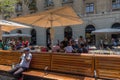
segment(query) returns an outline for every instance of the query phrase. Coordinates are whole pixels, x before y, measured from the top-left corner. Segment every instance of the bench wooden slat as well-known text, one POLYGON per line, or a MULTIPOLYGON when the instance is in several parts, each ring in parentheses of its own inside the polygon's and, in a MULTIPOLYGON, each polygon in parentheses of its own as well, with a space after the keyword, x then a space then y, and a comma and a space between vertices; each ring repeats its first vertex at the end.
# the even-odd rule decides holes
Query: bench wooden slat
POLYGON ((52 54, 52 55, 51 70, 56 71, 69 73, 76 74, 81 74, 89 76, 94 76, 94 60, 92 56, 87 56, 81 55, 83 56, 79 55, 72 55, 62 54, 64 55, 56 54, 52 54))
POLYGON ((43 54, 37 53, 39 54, 33 54, 32 57, 33 55, 31 63, 30 68, 37 69, 44 69, 47 65, 49 71, 51 68, 51 63, 50 65, 51 61, 51 54, 47 53, 43 54))
POLYGON ((49 71, 47 76, 44 72, 40 71, 28 71, 30 72, 25 72, 22 74, 27 75, 36 76, 50 79, 61 80, 96 80, 94 78, 88 77, 77 76, 73 75, 63 74, 51 72, 50 73, 49 71))
POLYGON ((113 79, 119 78, 120 80, 120 57, 115 55, 111 56, 113 55, 107 56, 102 55, 102 56, 97 55, 96 57, 95 55, 95 65, 97 73, 96 71, 97 75, 97 77, 104 78, 115 78, 113 79))
POLYGON ((21 55, 19 52, 7 52, 9 51, 6 52, 2 51, 4 52, 0 52, 0 58, 1 56, 0 64, 6 65, 10 65, 18 63, 21 55))
POLYGON ((1 65, 0 66, 0 71, 7 71, 11 70, 11 66, 1 65))

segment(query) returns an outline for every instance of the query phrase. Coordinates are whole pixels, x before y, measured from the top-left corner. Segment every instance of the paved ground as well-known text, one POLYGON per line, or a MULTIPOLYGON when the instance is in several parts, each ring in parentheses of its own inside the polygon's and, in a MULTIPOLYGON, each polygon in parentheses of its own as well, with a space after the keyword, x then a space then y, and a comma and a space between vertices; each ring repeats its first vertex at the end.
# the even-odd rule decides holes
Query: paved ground
MULTIPOLYGON (((46 79, 35 77, 27 76, 26 75, 24 80, 54 80, 52 79, 46 79)), ((6 75, 0 75, 0 80, 16 80, 14 78, 6 75)))
POLYGON ((0 75, 0 80, 13 80, 14 78, 7 76, 0 75))

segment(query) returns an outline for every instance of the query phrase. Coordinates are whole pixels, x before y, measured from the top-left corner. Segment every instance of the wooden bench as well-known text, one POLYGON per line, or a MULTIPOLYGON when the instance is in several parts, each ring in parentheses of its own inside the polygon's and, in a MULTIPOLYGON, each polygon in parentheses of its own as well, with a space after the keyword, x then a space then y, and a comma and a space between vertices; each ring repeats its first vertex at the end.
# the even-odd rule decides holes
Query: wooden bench
MULTIPOLYGON (((52 79, 55 79, 60 80, 58 79, 67 80, 94 80, 94 78, 91 78, 94 76, 94 72, 96 69, 96 77, 99 78, 104 78, 117 79, 115 80, 120 79, 120 56, 116 55, 101 55, 83 54, 77 54, 73 53, 69 54, 57 53, 33 53, 33 59, 32 59, 30 67, 30 71, 22 73, 24 74, 22 75, 27 75, 40 77, 52 79), (48 74, 47 75, 45 70, 44 70, 47 66, 48 68, 48 74), (81 75, 86 75, 84 76, 79 76, 81 75), (87 76, 89 77, 84 77, 87 76)), ((0 51, 0 71, 7 71, 11 69, 11 65, 14 63, 18 63, 19 59, 19 57, 22 55, 18 52, 6 51, 0 51)))
POLYGON ((17 64, 19 61, 21 54, 19 52, 7 51, 0 51, 0 65, 7 65, 11 66, 13 64, 17 64))
POLYGON ((33 53, 32 55, 32 59, 30 67, 31 69, 35 69, 44 70, 46 66, 47 68, 48 66, 48 70, 52 69, 51 68, 51 54, 49 53, 33 53))
POLYGON ((6 72, 10 70, 11 70, 11 66, 4 65, 0 65, 0 71, 5 71, 6 72))
POLYGON ((77 75, 69 74, 65 74, 67 73, 82 74, 89 74, 89 76, 93 76, 93 74, 92 70, 95 70, 90 67, 93 67, 94 68, 93 64, 90 64, 93 63, 90 59, 94 58, 92 56, 92 54, 90 58, 87 57, 87 56, 78 58, 78 55, 74 56, 76 55, 72 56, 74 55, 57 54, 47 53, 37 53, 39 54, 35 53, 37 54, 33 54, 33 57, 30 68, 31 68, 31 70, 27 72, 24 72, 23 75, 28 76, 28 75, 31 76, 35 76, 49 79, 62 80, 94 80, 94 78, 77 75), (46 76, 46 71, 44 71, 44 70, 47 65, 48 69, 48 73, 46 76), (64 66, 63 67, 61 62, 60 64, 60 61, 63 62, 64 66), (80 62, 76 62, 77 61, 81 61, 81 63, 80 65, 80 62), (64 62, 68 62, 66 63, 64 65, 64 62), (74 61, 76 64, 73 64, 74 61), (82 70, 78 70, 80 69, 82 68, 82 70), (84 68, 88 67, 87 68, 87 69, 84 68), (91 63, 89 64, 90 61, 91 63), (71 64, 72 66, 69 65, 71 64), (79 66, 81 65, 81 67, 79 66), (88 68, 89 66, 90 68, 88 68), (63 69, 64 67, 64 71, 63 69), (89 71, 87 70, 89 69, 89 71), (57 60, 58 59, 60 60, 57 60), (84 60, 85 59, 87 60, 84 60), (71 60, 73 61, 70 61, 71 60), (57 71, 59 72, 56 72, 57 71), (63 73, 60 73, 61 72, 63 73), (90 73, 87 73, 88 72, 90 73))
POLYGON ((83 75, 93 77, 94 75, 94 59, 93 55, 89 54, 73 54, 75 53, 71 54, 59 54, 57 53, 52 55, 51 68, 52 71, 64 72, 68 73, 75 74, 83 75))
POLYGON ((6 72, 9 72, 7 71, 11 70, 12 66, 11 68, 12 64, 17 64, 19 61, 21 54, 18 52, 8 51, 0 50, 0 74, 5 74, 6 76, 6 72))
POLYGON ((26 75, 38 77, 43 78, 57 80, 96 80, 94 78, 88 77, 83 76, 85 77, 82 76, 79 76, 67 74, 61 73, 52 72, 48 72, 47 76, 44 71, 40 71, 36 70, 38 71, 33 70, 32 72, 32 70, 28 72, 25 72, 22 74, 26 75))
POLYGON ((95 62, 96 76, 99 78, 105 78, 114 79, 115 80, 120 79, 120 56, 118 55, 95 55, 95 62))

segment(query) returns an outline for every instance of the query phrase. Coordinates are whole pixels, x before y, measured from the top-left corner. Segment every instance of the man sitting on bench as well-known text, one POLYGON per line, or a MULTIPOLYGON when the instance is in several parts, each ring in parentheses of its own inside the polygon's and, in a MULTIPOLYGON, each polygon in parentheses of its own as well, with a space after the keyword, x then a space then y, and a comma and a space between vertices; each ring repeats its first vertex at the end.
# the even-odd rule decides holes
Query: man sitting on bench
POLYGON ((13 69, 8 72, 13 75, 17 80, 21 80, 21 76, 23 71, 26 71, 29 67, 32 57, 32 55, 29 51, 31 50, 28 48, 24 48, 23 50, 24 52, 21 57, 20 63, 16 65, 13 69))

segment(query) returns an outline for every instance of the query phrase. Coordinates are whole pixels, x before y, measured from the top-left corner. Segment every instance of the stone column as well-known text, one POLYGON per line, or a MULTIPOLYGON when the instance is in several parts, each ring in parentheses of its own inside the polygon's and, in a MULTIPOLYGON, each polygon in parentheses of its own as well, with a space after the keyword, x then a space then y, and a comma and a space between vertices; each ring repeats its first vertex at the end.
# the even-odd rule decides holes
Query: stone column
POLYGON ((82 0, 72 0, 75 2, 73 3, 75 11, 80 15, 83 15, 84 13, 84 1, 82 0))
MULTIPOLYGON (((96 2, 96 6, 97 10, 96 8, 97 11, 95 12, 100 13, 104 14, 107 10, 108 6, 107 8, 108 5, 106 4, 108 3, 107 0, 97 0, 96 2)), ((109 1, 110 3, 110 0, 109 1)))
POLYGON ((53 0, 55 8, 62 6, 62 0, 53 0))
POLYGON ((39 11, 43 11, 44 9, 45 4, 45 0, 36 0, 36 6, 38 10, 39 11))
POLYGON ((23 15, 29 14, 29 12, 28 5, 23 1, 25 0, 22 0, 22 5, 23 9, 22 7, 23 11, 23 15))

